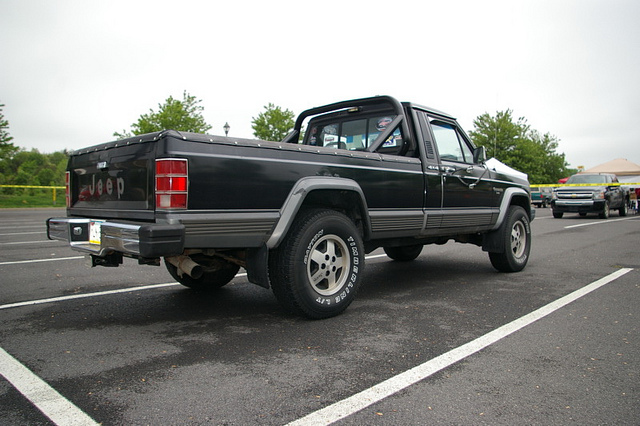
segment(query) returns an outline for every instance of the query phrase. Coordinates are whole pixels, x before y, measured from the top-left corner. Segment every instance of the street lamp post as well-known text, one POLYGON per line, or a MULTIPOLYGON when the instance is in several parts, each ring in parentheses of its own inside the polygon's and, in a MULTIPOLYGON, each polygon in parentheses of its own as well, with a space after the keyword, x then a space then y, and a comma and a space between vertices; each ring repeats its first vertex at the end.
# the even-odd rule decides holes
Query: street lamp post
POLYGON ((230 129, 230 126, 227 121, 223 127, 225 134, 225 136, 228 136, 228 133, 230 129))

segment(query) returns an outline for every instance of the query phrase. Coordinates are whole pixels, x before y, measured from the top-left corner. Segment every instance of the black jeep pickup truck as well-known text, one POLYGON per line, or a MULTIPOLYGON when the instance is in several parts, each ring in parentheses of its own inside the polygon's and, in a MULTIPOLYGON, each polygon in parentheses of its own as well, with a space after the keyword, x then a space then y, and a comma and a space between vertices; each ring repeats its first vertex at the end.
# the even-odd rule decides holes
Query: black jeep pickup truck
POLYGON ((536 211, 531 209, 527 176, 485 163, 485 151, 471 143, 454 118, 437 110, 383 96, 340 102, 304 111, 297 119, 294 130, 281 142, 242 139, 170 131, 143 135, 74 151, 69 159, 67 175, 67 217, 47 220, 48 238, 68 241, 73 249, 89 254, 94 266, 119 266, 125 257, 137 259, 140 264, 159 265, 161 257, 174 280, 194 289, 216 289, 231 281, 241 266, 247 271, 249 281, 272 289, 280 303, 292 312, 312 318, 325 318, 339 314, 353 301, 362 280, 366 254, 381 246, 391 259, 408 262, 419 256, 424 244, 443 244, 449 240, 478 245, 488 252, 491 263, 499 271, 513 272, 522 270, 528 262, 531 244, 530 222, 536 211))
POLYGON ((590 213, 598 213, 600 218, 607 219, 610 215, 610 210, 617 209, 620 216, 626 216, 630 199, 628 187, 621 186, 615 174, 606 173, 582 173, 571 176, 567 181, 566 185, 555 189, 552 196, 551 205, 554 218, 562 218, 564 213, 579 213, 582 217, 590 213))

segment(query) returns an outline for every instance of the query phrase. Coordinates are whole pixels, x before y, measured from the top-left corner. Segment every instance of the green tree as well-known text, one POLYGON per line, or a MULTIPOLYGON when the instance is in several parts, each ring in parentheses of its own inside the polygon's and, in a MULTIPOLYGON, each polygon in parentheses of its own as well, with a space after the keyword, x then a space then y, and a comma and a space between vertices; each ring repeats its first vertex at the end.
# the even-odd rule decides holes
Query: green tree
POLYGON ((571 173, 565 160, 564 154, 555 152, 558 147, 558 138, 548 133, 542 134, 536 130, 532 129, 523 116, 514 121, 512 110, 498 111, 494 117, 485 112, 474 120, 474 130, 469 133, 476 146, 484 146, 489 157, 493 157, 513 168, 528 174, 530 183, 555 183, 559 179, 567 176, 571 173))
POLYGON ((265 111, 261 112, 257 118, 252 116, 252 126, 254 136, 260 139, 274 141, 280 141, 294 128, 294 120, 295 114, 288 109, 282 110, 282 108, 271 103, 266 106, 264 106, 265 111))
POLYGON ((508 109, 504 111, 497 112, 495 117, 485 113, 475 119, 473 123, 475 129, 469 133, 475 144, 486 148, 488 157, 494 157, 508 165, 513 155, 517 155, 516 150, 519 141, 522 140, 530 128, 524 117, 520 117, 515 122, 512 116, 512 110, 508 109))
POLYGON ((10 185, 32 185, 55 186, 63 186, 65 181, 65 174, 68 155, 68 151, 61 151, 50 154, 44 154, 35 149, 28 151, 23 149, 19 149, 12 158, 0 162, 0 183, 10 185))
POLYGON ((141 115, 137 122, 131 124, 131 131, 114 132, 113 136, 120 139, 136 135, 172 129, 173 130, 200 133, 206 133, 212 126, 207 124, 202 115, 203 107, 198 104, 202 101, 184 91, 183 94, 183 100, 176 100, 171 96, 167 98, 164 104, 158 104, 158 110, 157 112, 150 109, 149 113, 141 115))
POLYGON ((0 162, 4 161, 13 157, 18 150, 17 146, 14 146, 12 142, 13 138, 8 132, 9 124, 8 120, 4 116, 3 109, 5 106, 4 104, 0 104, 0 162))

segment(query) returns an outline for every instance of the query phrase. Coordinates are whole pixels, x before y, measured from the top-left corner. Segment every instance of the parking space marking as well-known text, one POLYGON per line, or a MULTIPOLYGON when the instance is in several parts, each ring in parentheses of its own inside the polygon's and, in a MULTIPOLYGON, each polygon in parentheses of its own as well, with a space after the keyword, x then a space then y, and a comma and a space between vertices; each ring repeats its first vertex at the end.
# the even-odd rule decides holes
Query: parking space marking
POLYGON ((638 217, 626 217, 617 219, 600 220, 602 221, 583 223, 575 225, 565 226, 564 229, 569 229, 587 226, 598 225, 600 225, 620 221, 638 219, 638 217))
POLYGON ((33 263, 48 262, 66 260, 71 260, 84 259, 84 256, 75 256, 71 257, 56 258, 38 259, 28 260, 16 261, 12 261, 0 262, 0 266, 4 265, 23 264, 33 263))
POLYGON ((42 232, 46 232, 46 228, 45 227, 44 229, 42 225, 35 225, 29 226, 31 225, 24 226, 24 225, 20 223, 16 223, 11 225, 9 224, 11 223, 4 222, 3 225, 9 225, 11 226, 0 226, 0 231, 5 230, 14 230, 18 227, 23 230, 28 228, 33 229, 42 229, 42 232))
POLYGON ((15 242, 10 242, 0 243, 0 245, 10 245, 29 244, 36 244, 58 242, 54 240, 43 240, 41 241, 35 241, 15 242))
POLYGON ((364 409, 468 357, 569 304, 630 272, 633 268, 622 268, 609 275, 591 283, 524 316, 494 330, 470 342, 373 386, 345 399, 314 412, 288 424, 287 426, 297 426, 328 425, 347 417, 364 409))
POLYGON ((41 230, 43 231, 24 232, 12 233, 8 233, 0 234, 0 236, 13 236, 18 235, 37 234, 41 234, 46 233, 46 230, 41 230))
POLYGON ((135 287, 98 292, 79 294, 42 299, 39 299, 2 305, 0 305, 0 310, 26 306, 28 306, 78 299, 102 296, 116 294, 133 292, 179 285, 180 284, 176 282, 169 283, 157 284, 135 287))
POLYGON ((54 423, 58 425, 97 425, 99 424, 32 372, 3 349, 0 347, 0 374, 47 417, 54 423))

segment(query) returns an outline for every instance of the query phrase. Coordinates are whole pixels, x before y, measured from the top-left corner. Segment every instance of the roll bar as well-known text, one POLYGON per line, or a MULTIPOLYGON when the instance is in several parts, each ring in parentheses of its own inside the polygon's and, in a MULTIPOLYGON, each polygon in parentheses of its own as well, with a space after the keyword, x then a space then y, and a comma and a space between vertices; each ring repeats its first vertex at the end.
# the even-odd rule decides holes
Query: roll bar
POLYGON ((408 140, 411 134, 409 130, 407 121, 402 104, 396 99, 390 96, 385 95, 344 101, 334 103, 305 110, 297 118, 294 128, 282 141, 284 143, 296 143, 301 132, 302 125, 305 119, 309 117, 333 111, 346 110, 353 108, 360 109, 365 106, 384 104, 391 106, 396 117, 384 132, 380 133, 376 139, 366 150, 372 152, 376 150, 393 132, 400 124, 404 139, 408 140))

